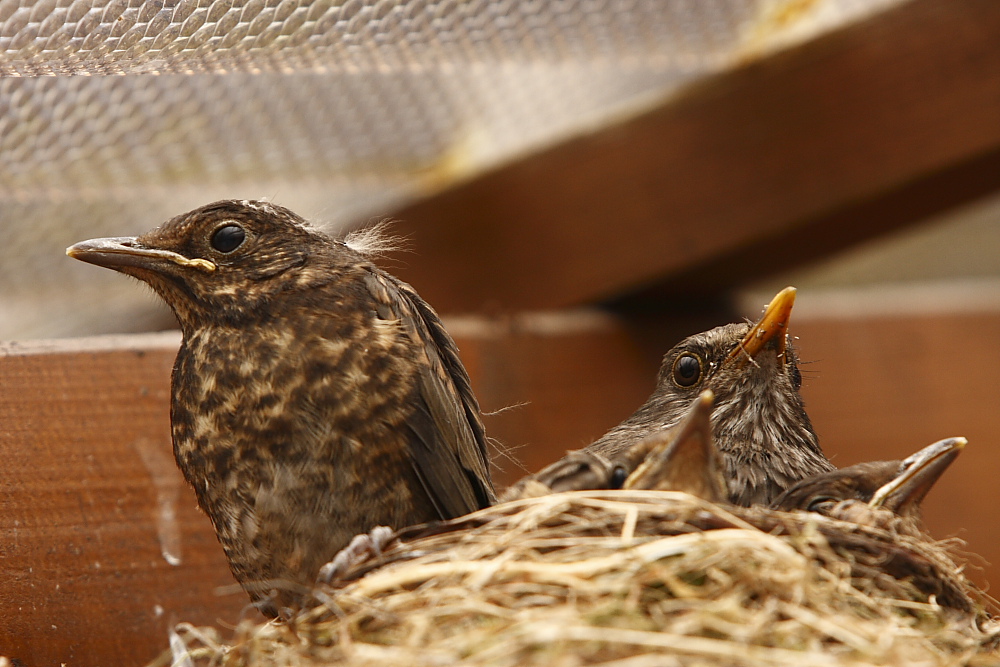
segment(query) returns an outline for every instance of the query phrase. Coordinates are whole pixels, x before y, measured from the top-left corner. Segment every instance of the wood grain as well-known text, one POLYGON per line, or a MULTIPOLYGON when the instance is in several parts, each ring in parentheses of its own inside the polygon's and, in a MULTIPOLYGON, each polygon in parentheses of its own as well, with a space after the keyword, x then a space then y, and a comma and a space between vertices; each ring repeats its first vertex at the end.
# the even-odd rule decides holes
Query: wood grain
POLYGON ((208 623, 237 621, 247 602, 242 592, 219 596, 215 589, 234 584, 208 519, 196 509, 196 501, 173 462, 169 431, 169 375, 179 336, 119 338, 93 345, 72 343, 17 346, 8 344, 0 350, 0 447, 5 463, 0 469, 0 606, 5 612, 0 623, 0 653, 29 665, 144 664, 167 647, 167 628, 180 620, 208 623))

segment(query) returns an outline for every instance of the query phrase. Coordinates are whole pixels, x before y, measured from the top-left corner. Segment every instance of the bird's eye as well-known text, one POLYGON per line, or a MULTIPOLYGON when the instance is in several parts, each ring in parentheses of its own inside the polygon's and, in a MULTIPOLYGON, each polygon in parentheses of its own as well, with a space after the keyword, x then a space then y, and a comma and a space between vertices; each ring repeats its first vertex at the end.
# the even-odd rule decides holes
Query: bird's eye
POLYGON ((617 465, 612 471, 609 483, 609 489, 621 489, 627 477, 625 469, 621 465, 617 465))
POLYGON ((807 511, 813 512, 826 513, 835 504, 837 499, 829 496, 818 496, 810 500, 809 504, 807 507, 807 511))
POLYGON ((243 228, 234 224, 230 224, 219 228, 214 233, 211 239, 211 244, 214 249, 222 253, 229 253, 237 249, 245 240, 246 234, 243 228))
POLYGON ((700 379, 702 374, 702 364, 700 359, 695 355, 688 353, 679 356, 674 362, 672 376, 675 383, 681 387, 690 387, 697 383, 700 379))

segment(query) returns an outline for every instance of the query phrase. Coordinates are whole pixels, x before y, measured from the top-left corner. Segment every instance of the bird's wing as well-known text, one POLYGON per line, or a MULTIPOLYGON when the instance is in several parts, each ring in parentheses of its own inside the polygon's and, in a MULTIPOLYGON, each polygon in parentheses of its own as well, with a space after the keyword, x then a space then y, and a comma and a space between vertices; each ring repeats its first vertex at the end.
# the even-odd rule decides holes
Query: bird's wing
POLYGON ((407 284, 377 270, 367 276, 368 287, 379 305, 379 316, 399 321, 405 334, 410 336, 418 353, 419 367, 417 403, 406 424, 413 436, 409 439, 414 468, 425 489, 443 518, 453 518, 490 505, 496 497, 490 478, 485 431, 469 377, 459 358, 457 347, 433 309, 407 284))

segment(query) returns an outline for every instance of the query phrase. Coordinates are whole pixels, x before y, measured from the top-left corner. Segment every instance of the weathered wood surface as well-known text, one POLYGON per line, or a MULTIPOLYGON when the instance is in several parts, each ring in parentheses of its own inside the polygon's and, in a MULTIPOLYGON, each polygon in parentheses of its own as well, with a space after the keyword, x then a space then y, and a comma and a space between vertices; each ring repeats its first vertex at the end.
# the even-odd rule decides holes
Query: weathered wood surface
POLYGON ((173 462, 168 418, 169 376, 179 336, 119 337, 105 342, 0 347, 0 451, 5 464, 0 467, 0 609, 0 655, 23 660, 26 665, 137 665, 149 660, 166 646, 168 626, 189 617, 201 623, 235 622, 247 601, 241 593, 217 596, 216 588, 234 584, 208 519, 196 509, 196 501, 173 462))
POLYGON ((800 46, 703 81, 631 120, 558 145, 394 212, 415 253, 401 256, 398 272, 443 313, 558 308, 621 298, 634 290, 647 291, 657 282, 666 294, 712 293, 875 236, 1000 188, 1000 4, 992 0, 914 0, 800 46))
MULTIPOLYGON (((171 622, 232 623, 246 610, 242 592, 218 596, 217 588, 234 584, 208 520, 196 510, 194 496, 172 464, 168 431, 168 381, 178 337, 171 334, 5 347, 0 352, 0 478, 0 576, 0 653, 29 664, 140 664, 165 648, 171 622), (164 553, 180 558, 180 565, 170 564, 164 553)), ((807 404, 824 447, 839 466, 863 460, 901 457, 943 436, 965 435, 971 444, 926 500, 926 519, 935 536, 959 535, 988 561, 1000 562, 1000 487, 995 481, 1000 449, 993 445, 1000 421, 994 406, 1000 362, 995 349, 1000 336, 1000 311, 939 316, 871 315, 848 319, 793 318, 792 332, 801 338, 807 404)), ((595 437, 630 413, 650 392, 660 356, 681 335, 674 331, 636 335, 632 325, 605 314, 584 311, 503 319, 465 318, 449 320, 485 410, 527 403, 486 419, 489 433, 516 448, 514 454, 535 469, 595 437)), ((503 463, 507 480, 520 474, 515 465, 503 463)), ((997 571, 972 572, 980 580, 997 571)))

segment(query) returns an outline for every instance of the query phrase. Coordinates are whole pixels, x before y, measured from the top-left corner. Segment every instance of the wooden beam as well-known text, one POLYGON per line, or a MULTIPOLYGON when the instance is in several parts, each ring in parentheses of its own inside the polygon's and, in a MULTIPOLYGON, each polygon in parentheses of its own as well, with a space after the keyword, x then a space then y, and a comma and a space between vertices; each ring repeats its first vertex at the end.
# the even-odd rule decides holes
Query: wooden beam
POLYGON ((718 293, 736 288, 767 274, 820 259, 861 240, 918 222, 938 212, 943 212, 996 190, 1000 173, 1000 150, 903 185, 878 197, 846 206, 772 235, 764 235, 736 248, 731 249, 628 293, 613 298, 606 306, 627 313, 657 312, 674 307, 679 303, 689 306, 718 293))
POLYGON ((619 125, 576 138, 396 211, 420 261, 401 255, 399 272, 443 313, 554 308, 618 299, 663 283, 670 293, 718 291, 870 238, 1000 188, 1000 49, 1000 4, 990 0, 914 0, 812 41, 696 84, 658 106, 619 125))

